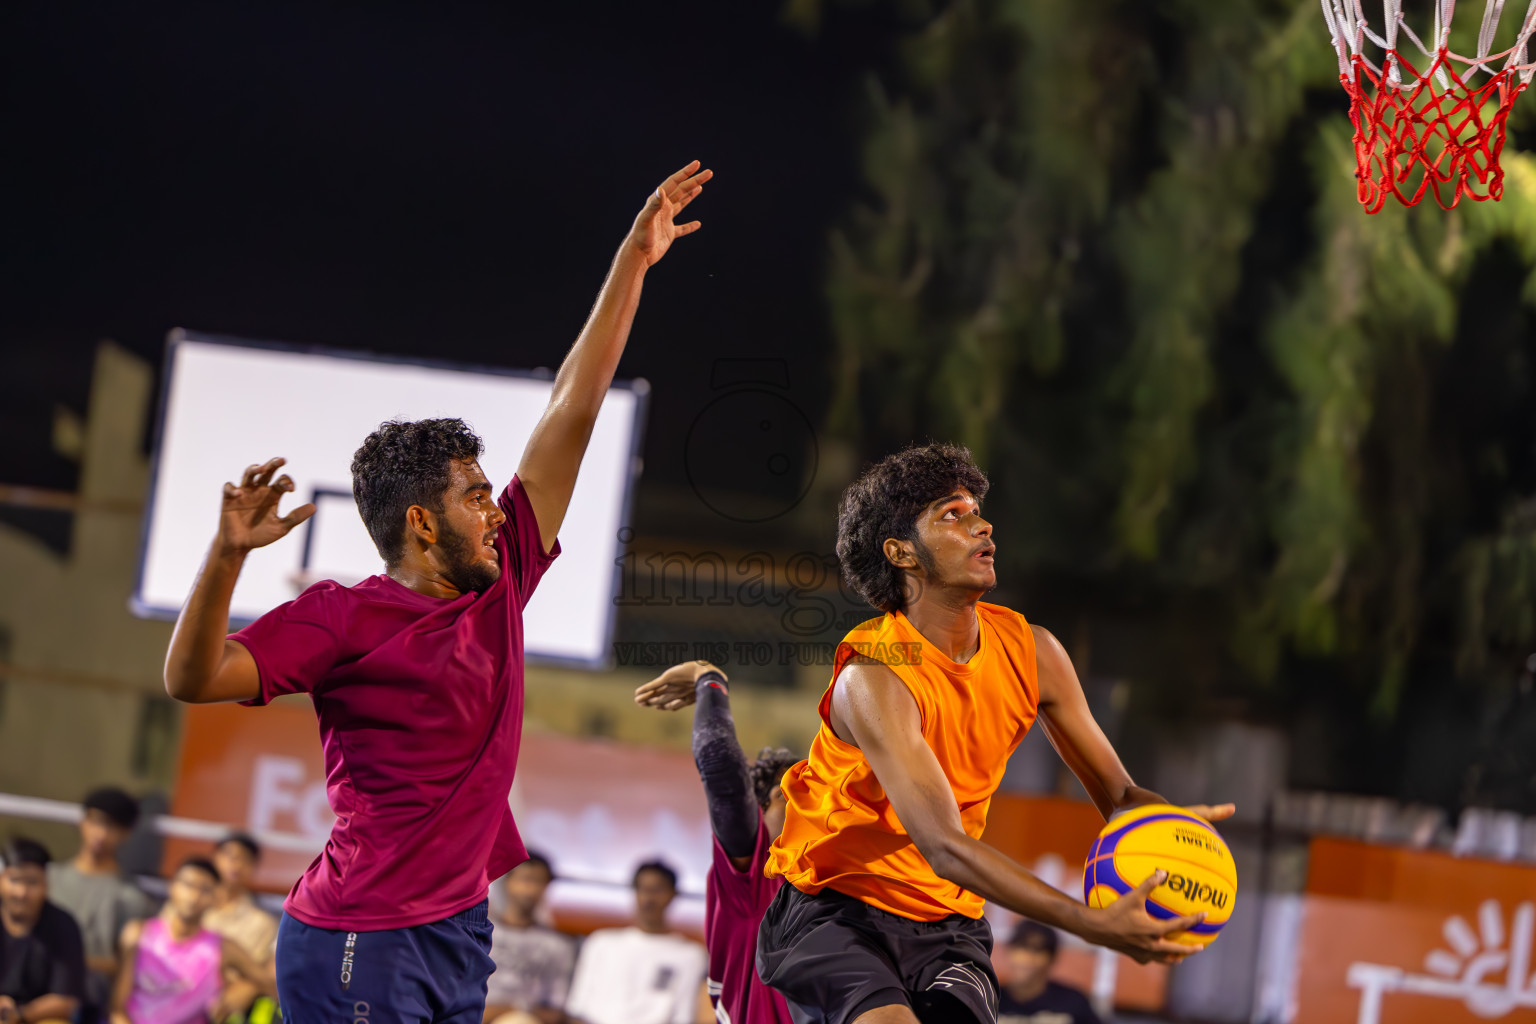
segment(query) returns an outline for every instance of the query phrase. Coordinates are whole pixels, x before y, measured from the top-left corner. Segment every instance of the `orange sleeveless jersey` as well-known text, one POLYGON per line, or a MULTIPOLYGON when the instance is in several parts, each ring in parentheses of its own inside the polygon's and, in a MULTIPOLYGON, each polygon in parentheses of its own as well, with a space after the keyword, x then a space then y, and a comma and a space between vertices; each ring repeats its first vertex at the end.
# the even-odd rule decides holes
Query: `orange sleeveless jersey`
MULTIPOLYGON (((979 839, 984 829, 991 798, 1002 778, 1008 758, 1035 720, 1039 697, 1033 632, 1022 615, 1000 606, 978 603, 981 645, 967 664, 957 664, 928 642, 900 611, 867 621, 849 633, 837 647, 832 682, 856 653, 888 665, 910 691, 920 710, 923 737, 935 754, 954 792, 966 834, 979 839)), ((788 807, 783 834, 773 843, 765 870, 812 894, 828 887, 889 912, 919 921, 935 921, 956 913, 977 919, 983 914, 984 899, 936 875, 903 828, 860 749, 837 738, 830 726, 831 684, 818 705, 822 721, 806 759, 789 769, 782 783, 788 807)))

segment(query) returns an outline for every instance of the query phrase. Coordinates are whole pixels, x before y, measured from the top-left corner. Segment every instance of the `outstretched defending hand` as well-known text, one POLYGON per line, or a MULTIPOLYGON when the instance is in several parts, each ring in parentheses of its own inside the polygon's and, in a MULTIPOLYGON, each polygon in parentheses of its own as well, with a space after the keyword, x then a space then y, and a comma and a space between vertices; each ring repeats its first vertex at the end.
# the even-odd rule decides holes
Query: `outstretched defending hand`
POLYGON ((694 160, 669 177, 655 190, 634 222, 628 240, 636 248, 648 267, 660 260, 675 239, 698 230, 701 225, 699 220, 677 225, 674 218, 698 196, 703 186, 714 175, 711 170, 698 170, 701 162, 694 160))
POLYGON ((708 661, 698 660, 678 664, 668 669, 660 676, 638 687, 635 692, 634 699, 637 705, 675 712, 696 702, 696 682, 705 672, 716 671, 724 678, 724 673, 708 661))
POLYGON ((278 516, 277 508, 282 495, 295 489, 292 479, 285 474, 273 481, 273 474, 287 461, 280 456, 260 465, 250 465, 245 471, 239 486, 228 482, 224 483, 220 523, 217 538, 217 545, 226 552, 242 554, 278 540, 313 515, 316 510, 315 504, 303 504, 285 516, 278 516))

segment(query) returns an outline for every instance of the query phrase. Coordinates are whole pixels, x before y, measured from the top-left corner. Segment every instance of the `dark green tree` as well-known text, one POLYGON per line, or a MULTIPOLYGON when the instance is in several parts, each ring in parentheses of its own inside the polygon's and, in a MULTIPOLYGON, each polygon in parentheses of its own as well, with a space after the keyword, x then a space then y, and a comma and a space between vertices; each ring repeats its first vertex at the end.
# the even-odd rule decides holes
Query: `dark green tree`
POLYGON ((1350 121, 1316 0, 935 0, 839 10, 800 0, 788 9, 794 18, 894 16, 901 25, 887 63, 870 74, 862 122, 864 191, 831 237, 827 288, 836 344, 830 432, 869 456, 925 435, 965 442, 992 473, 1006 568, 1068 614, 1140 620, 1116 665, 1183 698, 1235 696, 1249 712, 1286 717, 1320 700, 1339 730, 1376 734, 1380 750, 1413 732, 1404 694, 1503 707, 1536 640, 1536 393, 1528 305, 1536 300, 1536 161, 1510 147, 1504 201, 1362 212, 1356 199, 1350 121))

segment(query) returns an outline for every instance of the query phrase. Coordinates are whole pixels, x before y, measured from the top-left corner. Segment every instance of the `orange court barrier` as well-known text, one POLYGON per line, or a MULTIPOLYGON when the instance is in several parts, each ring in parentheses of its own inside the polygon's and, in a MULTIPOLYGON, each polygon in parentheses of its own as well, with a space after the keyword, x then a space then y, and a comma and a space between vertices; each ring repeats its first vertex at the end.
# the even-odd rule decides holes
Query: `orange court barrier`
MULTIPOLYGON (((701 784, 689 754, 525 731, 511 803, 525 845, 550 857, 562 882, 550 895, 558 923, 578 932, 630 917, 634 903, 629 891, 634 865, 649 858, 662 858, 679 871, 681 892, 701 895, 711 855, 711 836, 701 784)), ((283 698, 260 710, 227 703, 188 707, 171 814, 231 825, 267 840, 254 884, 263 891, 285 893, 323 847, 334 819, 327 802, 323 758, 315 715, 307 698, 283 698)), ((167 838, 162 865, 169 872, 188 854, 207 852, 209 843, 167 838)), ((696 931, 702 920, 701 904, 679 909, 678 925, 696 931)))
POLYGON ((1536 984, 1531 976, 1533 923, 1536 919, 1536 868, 1332 839, 1312 841, 1300 950, 1297 1020, 1309 1024, 1470 1024, 1492 1020, 1515 1024, 1536 1023, 1536 984))
MULTIPOLYGON (((702 894, 712 846, 707 810, 695 768, 689 754, 527 731, 524 737, 511 803, 525 844, 551 858, 562 881, 550 894, 555 923, 577 933, 629 919, 633 905, 628 890, 636 863, 657 856, 677 868, 683 893, 702 894)), ((226 703, 187 707, 172 815, 228 824, 267 839, 255 883, 262 891, 285 893, 324 845, 333 819, 326 798, 324 767, 314 710, 306 697, 284 697, 259 710, 226 703)), ((1103 822, 1091 803, 998 794, 992 802, 985 840, 1025 864, 1048 882, 1079 899, 1083 861, 1103 822)), ((1163 1005, 1168 969, 1116 957, 1114 1000, 1123 1009, 1155 1010, 1163 1005)), ((1059 980, 1088 990, 1102 968, 1093 949, 1064 942, 1055 973, 1059 980)), ((208 843, 167 837, 163 865, 168 872, 187 855, 207 852, 208 843)), ((700 899, 674 916, 682 930, 697 932, 703 922, 700 899)), ((1002 913, 995 922, 999 946, 1007 940, 1013 916, 1002 913)))

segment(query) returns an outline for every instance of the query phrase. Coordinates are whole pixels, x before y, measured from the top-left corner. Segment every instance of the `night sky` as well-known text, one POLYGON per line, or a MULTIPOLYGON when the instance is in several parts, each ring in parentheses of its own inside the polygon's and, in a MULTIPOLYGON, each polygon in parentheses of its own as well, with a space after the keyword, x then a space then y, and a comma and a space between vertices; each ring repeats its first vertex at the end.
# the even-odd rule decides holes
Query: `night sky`
POLYGON ((860 85, 882 48, 868 16, 843 15, 812 38, 781 23, 779 4, 283 3, 265 3, 9 4, 0 15, 0 51, 4 58, 0 336, 6 368, 0 482, 74 488, 76 467, 51 452, 51 415, 57 402, 84 413, 94 345, 108 337, 158 364, 169 328, 509 367, 555 366, 580 327, 613 252, 651 187, 695 156, 718 175, 691 210, 705 225, 652 272, 620 377, 646 376, 654 386, 646 449, 647 479, 681 481, 683 435, 706 402, 710 368, 720 355, 785 358, 792 400, 817 424, 826 406, 828 329, 821 287, 827 232, 857 194, 860 85))

